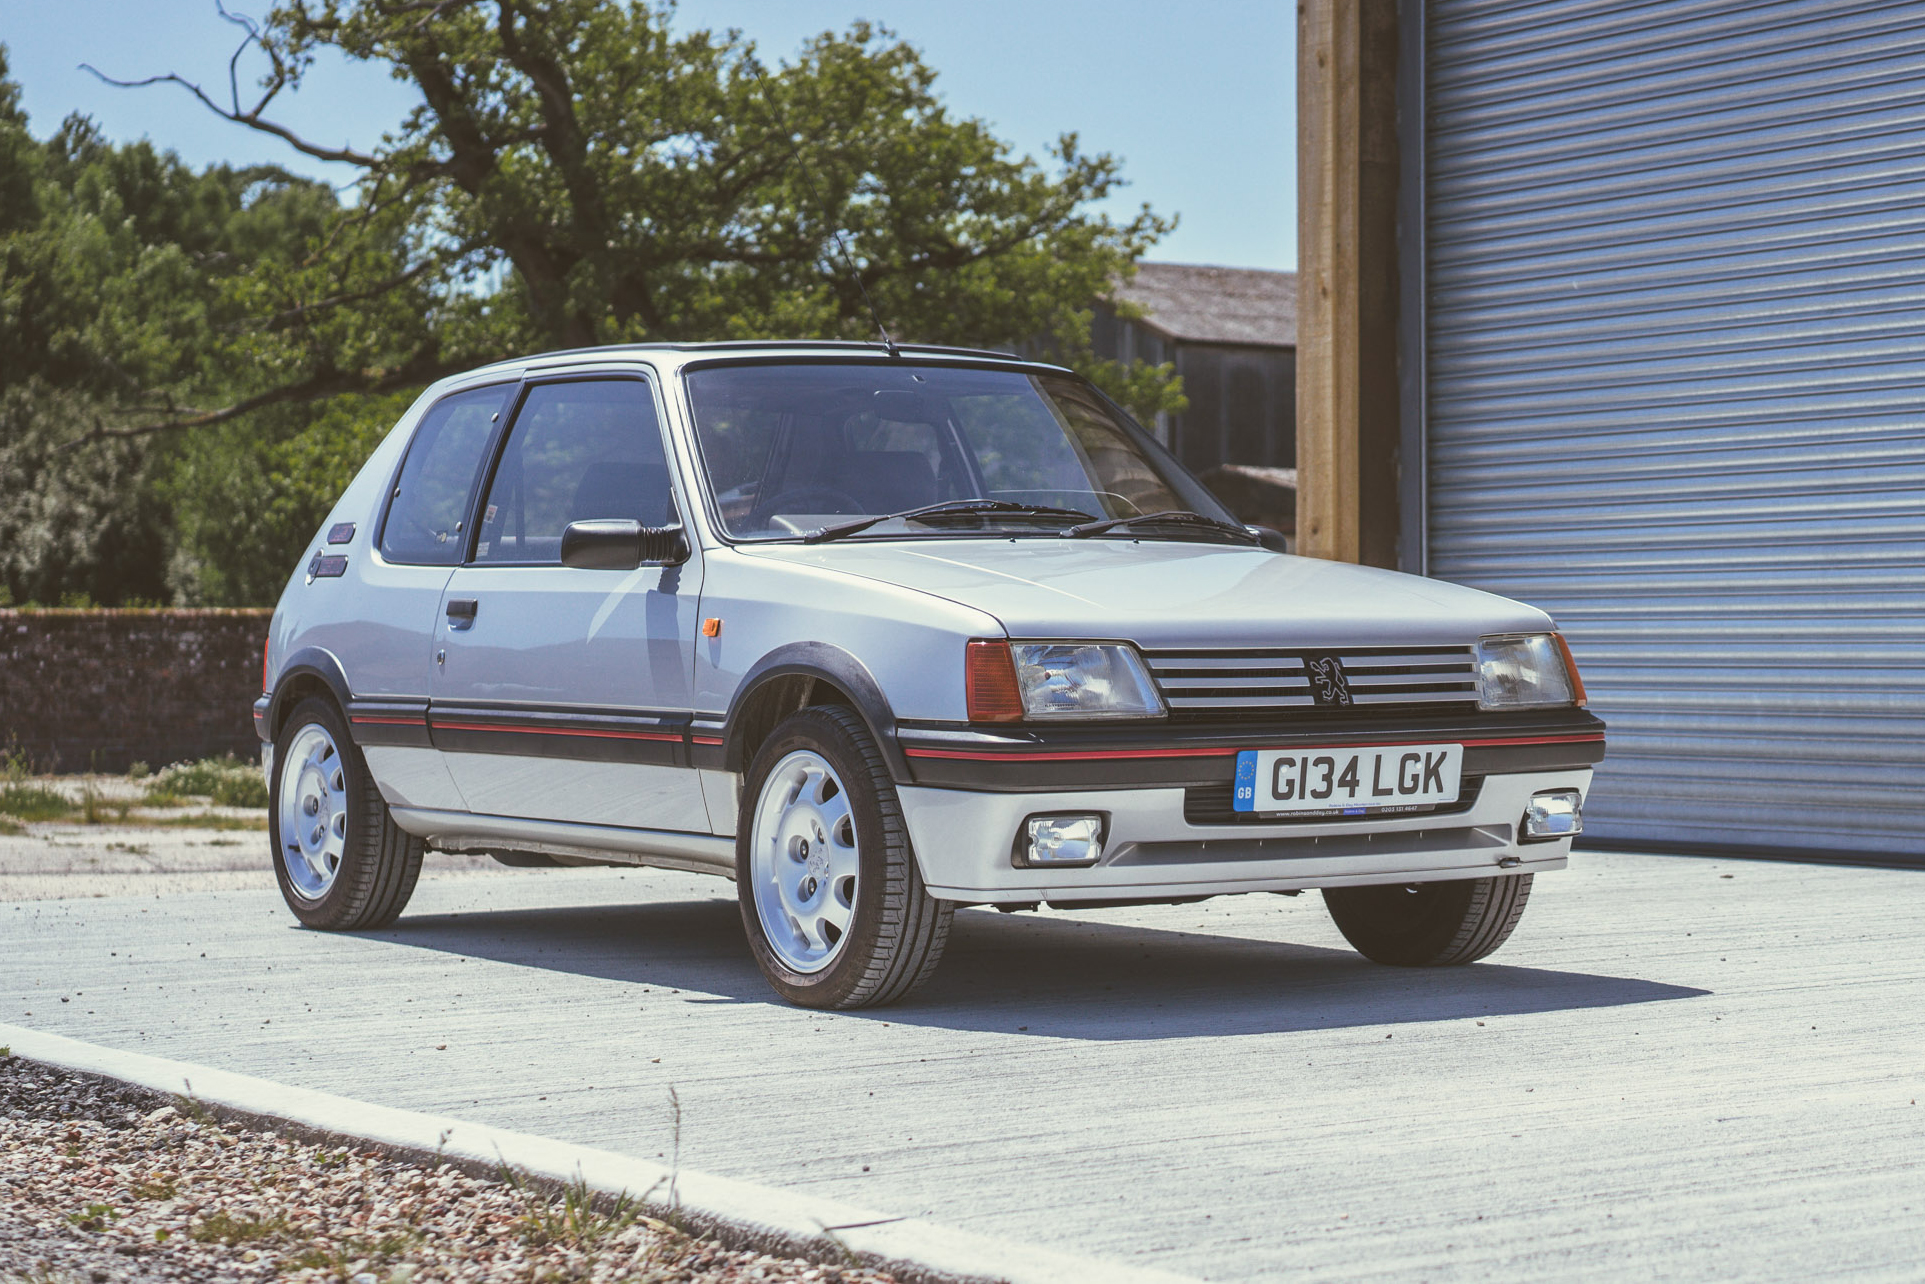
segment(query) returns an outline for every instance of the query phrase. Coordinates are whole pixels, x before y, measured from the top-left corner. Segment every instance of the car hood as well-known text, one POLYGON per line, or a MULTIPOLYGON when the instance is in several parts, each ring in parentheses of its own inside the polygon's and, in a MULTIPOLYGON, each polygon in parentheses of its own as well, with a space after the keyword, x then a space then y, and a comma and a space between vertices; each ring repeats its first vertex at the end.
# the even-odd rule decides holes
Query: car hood
POLYGON ((977 538, 753 546, 753 553, 912 588, 986 612, 1001 622, 1011 636, 1116 638, 1147 646, 1322 646, 1468 643, 1481 634, 1549 629, 1551 618, 1534 608, 1460 585, 1368 567, 1279 554, 1251 547, 1168 541, 977 538))

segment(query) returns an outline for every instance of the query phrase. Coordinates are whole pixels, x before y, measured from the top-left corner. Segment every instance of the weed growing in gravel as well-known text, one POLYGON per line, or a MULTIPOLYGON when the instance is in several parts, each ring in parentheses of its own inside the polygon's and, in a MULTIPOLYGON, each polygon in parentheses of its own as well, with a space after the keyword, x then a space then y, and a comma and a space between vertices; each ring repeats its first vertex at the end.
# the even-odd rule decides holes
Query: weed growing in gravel
POLYGON ((25 826, 16 821, 0 816, 0 836, 17 836, 26 833, 25 826))
POLYGON ((104 1229, 110 1223, 118 1219, 120 1213, 112 1205, 101 1203, 90 1203, 83 1210, 66 1215, 65 1221, 81 1230, 96 1232, 104 1229))
POLYGON ((137 1199, 147 1201, 166 1201, 174 1198, 178 1190, 177 1181, 156 1174, 153 1178, 132 1183, 129 1190, 137 1199))
POLYGON ((588 1249, 635 1224, 640 1212, 633 1199, 625 1193, 611 1199, 598 1196, 579 1174, 575 1181, 563 1185, 554 1196, 534 1188, 523 1171, 505 1166, 501 1169, 502 1180, 514 1191, 524 1207, 516 1225, 523 1242, 535 1248, 557 1245, 588 1249))
POLYGON ((21 780, 10 779, 4 785, 0 785, 0 812, 22 821, 46 821, 64 818, 74 810, 74 805, 63 795, 50 787, 21 780))
POLYGON ((422 1245, 427 1237, 417 1233, 387 1234, 373 1239, 347 1237, 336 1241, 314 1240, 283 1258, 282 1269, 286 1271, 313 1269, 325 1271, 343 1280, 359 1272, 348 1269, 357 1264, 363 1271, 369 1265, 402 1257, 422 1245))
POLYGON ((189 1231, 190 1237, 198 1242, 219 1244, 231 1247, 280 1235, 289 1229, 286 1217, 278 1213, 265 1218, 245 1214, 236 1216, 224 1210, 216 1210, 192 1226, 189 1231))
POLYGON ((0 1274, 0 1284, 80 1284, 75 1277, 43 1266, 35 1268, 24 1274, 0 1274))
POLYGON ((265 808, 268 803, 267 787, 259 769, 230 755, 223 758, 209 758, 190 763, 177 763, 166 768, 145 788, 148 803, 166 805, 191 797, 205 797, 218 806, 265 808))

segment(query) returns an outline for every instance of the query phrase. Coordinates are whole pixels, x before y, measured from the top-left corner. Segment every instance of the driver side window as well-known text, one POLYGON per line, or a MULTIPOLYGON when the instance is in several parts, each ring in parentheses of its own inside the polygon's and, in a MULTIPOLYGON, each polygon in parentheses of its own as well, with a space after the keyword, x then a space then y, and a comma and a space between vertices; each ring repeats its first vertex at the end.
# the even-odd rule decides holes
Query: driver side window
POLYGON ((488 491, 475 552, 476 563, 559 565, 563 531, 573 522, 594 519, 633 519, 648 527, 674 524, 676 517, 665 448, 649 384, 631 379, 540 384, 530 389, 517 415, 488 491))

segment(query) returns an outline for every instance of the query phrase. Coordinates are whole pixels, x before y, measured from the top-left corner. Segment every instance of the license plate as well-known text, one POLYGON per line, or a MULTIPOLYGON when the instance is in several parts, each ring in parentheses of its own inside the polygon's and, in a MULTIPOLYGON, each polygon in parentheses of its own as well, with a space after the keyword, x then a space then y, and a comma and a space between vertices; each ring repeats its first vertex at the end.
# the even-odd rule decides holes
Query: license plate
POLYGON ((1461 744, 1253 750, 1239 752, 1232 806, 1238 812, 1351 815, 1426 809, 1458 800, 1463 753, 1461 744))

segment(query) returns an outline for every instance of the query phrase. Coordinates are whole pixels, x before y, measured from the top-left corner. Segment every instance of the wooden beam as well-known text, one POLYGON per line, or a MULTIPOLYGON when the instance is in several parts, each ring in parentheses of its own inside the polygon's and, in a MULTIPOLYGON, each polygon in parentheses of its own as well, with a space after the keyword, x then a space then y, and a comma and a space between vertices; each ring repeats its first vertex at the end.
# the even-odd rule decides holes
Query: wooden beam
POLYGON ((1298 548, 1305 555, 1394 567, 1397 554, 1396 445, 1397 441, 1396 96, 1397 9, 1395 0, 1299 0, 1298 60, 1299 271, 1297 380, 1298 548))

